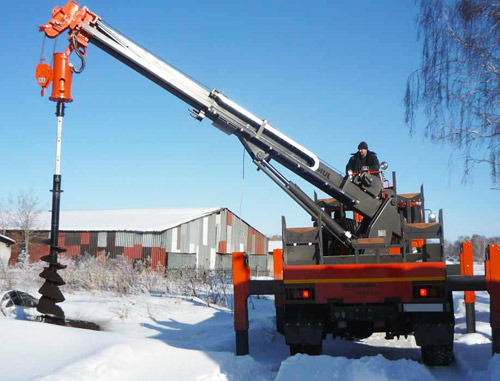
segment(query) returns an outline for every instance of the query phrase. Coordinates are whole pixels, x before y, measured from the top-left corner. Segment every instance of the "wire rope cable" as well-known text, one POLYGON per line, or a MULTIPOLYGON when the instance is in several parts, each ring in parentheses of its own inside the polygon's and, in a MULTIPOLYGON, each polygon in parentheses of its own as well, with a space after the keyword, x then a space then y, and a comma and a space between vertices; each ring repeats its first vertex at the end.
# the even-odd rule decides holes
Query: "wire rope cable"
POLYGON ((58 37, 57 37, 54 39, 53 50, 50 63, 51 68, 53 68, 53 58, 56 51, 58 37))
POLYGON ((345 175, 344 171, 337 168, 329 163, 325 160, 321 158, 319 158, 320 161, 325 164, 332 169, 341 174, 345 176, 345 175))
POLYGON ((41 62, 45 61, 47 59, 44 56, 45 43, 46 39, 46 35, 44 33, 42 40, 41 50, 40 61, 41 62))

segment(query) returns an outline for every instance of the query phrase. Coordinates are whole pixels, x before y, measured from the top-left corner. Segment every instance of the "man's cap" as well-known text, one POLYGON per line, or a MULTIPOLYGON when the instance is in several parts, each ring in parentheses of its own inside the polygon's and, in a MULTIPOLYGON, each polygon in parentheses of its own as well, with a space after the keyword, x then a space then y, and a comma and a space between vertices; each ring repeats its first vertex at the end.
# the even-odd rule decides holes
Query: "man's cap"
POLYGON ((362 141, 360 144, 359 142, 358 149, 368 149, 368 146, 366 142, 362 141))

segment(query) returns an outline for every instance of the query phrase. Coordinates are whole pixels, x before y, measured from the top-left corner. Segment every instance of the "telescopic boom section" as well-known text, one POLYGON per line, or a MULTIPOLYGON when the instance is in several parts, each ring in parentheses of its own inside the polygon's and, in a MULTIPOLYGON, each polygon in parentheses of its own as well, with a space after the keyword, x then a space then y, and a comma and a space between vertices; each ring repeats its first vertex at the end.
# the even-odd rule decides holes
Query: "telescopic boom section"
POLYGON ((211 119, 214 126, 229 134, 233 134, 237 136, 255 161, 266 162, 273 159, 325 192, 366 217, 373 218, 383 202, 375 196, 371 195, 319 160, 317 156, 269 124, 267 120, 257 117, 231 100, 217 89, 209 90, 102 22, 100 17, 85 7, 81 8, 77 3, 71 1, 61 8, 56 7, 52 12, 52 19, 39 29, 51 39, 68 30, 70 44, 67 50, 68 54, 78 49, 77 53, 85 55, 88 44, 90 42, 165 89, 191 106, 191 114, 200 121, 205 118, 211 119))

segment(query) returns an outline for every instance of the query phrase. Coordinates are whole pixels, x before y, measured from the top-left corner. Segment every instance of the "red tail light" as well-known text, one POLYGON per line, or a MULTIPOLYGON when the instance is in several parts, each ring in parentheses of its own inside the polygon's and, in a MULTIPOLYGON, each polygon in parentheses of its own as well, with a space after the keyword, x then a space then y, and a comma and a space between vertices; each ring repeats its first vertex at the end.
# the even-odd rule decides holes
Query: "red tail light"
POLYGON ((292 301, 314 301, 315 296, 314 295, 314 288, 308 287, 291 287, 286 289, 286 299, 292 301))
POLYGON ((445 297, 445 291, 444 286, 440 285, 429 285, 414 285, 414 289, 413 294, 416 299, 439 299, 445 297))

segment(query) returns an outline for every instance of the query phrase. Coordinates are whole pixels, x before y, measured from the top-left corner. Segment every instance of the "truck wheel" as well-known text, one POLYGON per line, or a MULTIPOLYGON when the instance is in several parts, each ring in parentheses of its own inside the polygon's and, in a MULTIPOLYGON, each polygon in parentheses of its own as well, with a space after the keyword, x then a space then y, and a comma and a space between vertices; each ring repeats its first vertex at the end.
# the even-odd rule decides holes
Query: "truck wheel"
POLYGON ((295 344, 297 345, 290 345, 290 355, 293 356, 298 353, 308 354, 309 355, 313 356, 322 354, 322 344, 318 345, 299 345, 295 344))
POLYGON ((277 307, 275 308, 276 312, 276 331, 281 334, 284 334, 284 325, 285 327, 284 318, 284 308, 282 307, 277 307))
POLYGON ((294 356, 294 355, 299 353, 303 353, 302 350, 302 345, 291 345, 289 346, 290 352, 290 356, 294 356))
POLYGON ((322 346, 321 344, 319 345, 311 345, 306 347, 306 349, 305 353, 306 353, 313 356, 320 355, 322 354, 322 346))
POLYGON ((430 345, 421 347, 422 359, 423 363, 429 366, 448 366, 452 363, 454 358, 453 353, 453 345, 430 345))

